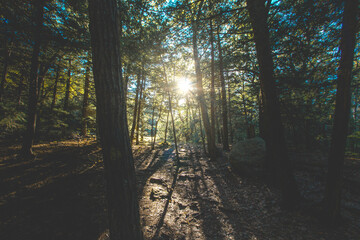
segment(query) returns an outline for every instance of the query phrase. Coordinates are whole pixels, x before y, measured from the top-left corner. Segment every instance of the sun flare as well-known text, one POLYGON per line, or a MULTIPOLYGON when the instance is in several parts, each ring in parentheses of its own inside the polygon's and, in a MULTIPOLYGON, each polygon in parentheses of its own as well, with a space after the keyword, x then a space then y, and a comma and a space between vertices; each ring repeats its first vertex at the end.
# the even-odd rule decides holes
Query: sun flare
POLYGON ((185 94, 189 92, 192 88, 191 83, 187 78, 178 78, 177 81, 177 88, 178 88, 180 92, 185 94))

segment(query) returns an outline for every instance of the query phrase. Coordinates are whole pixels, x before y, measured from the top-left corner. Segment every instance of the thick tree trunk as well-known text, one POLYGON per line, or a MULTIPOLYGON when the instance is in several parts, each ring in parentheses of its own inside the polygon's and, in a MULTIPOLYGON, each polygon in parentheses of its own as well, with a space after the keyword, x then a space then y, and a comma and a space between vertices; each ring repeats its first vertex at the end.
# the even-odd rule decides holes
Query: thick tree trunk
POLYGON ((222 114, 222 120, 223 126, 222 130, 223 142, 222 140, 224 150, 227 151, 229 150, 228 131, 228 116, 227 103, 226 92, 224 74, 223 60, 222 53, 221 41, 219 29, 218 27, 217 32, 218 40, 217 38, 219 57, 219 72, 221 88, 221 94, 222 114))
POLYGON ((89 95, 90 77, 90 70, 89 66, 86 66, 85 78, 84 87, 83 103, 82 110, 82 122, 81 135, 83 136, 87 136, 87 129, 88 115, 89 99, 89 95))
POLYGON ((129 136, 126 109, 125 87, 122 77, 120 59, 120 52, 119 29, 117 25, 117 4, 115 0, 89 0, 89 7, 91 42, 93 54, 93 68, 97 101, 97 118, 101 143, 103 150, 105 173, 107 184, 107 193, 109 220, 110 240, 122 240, 127 239, 138 240, 143 239, 140 226, 138 203, 136 188, 135 171, 129 136))
POLYGON ((340 207, 341 199, 344 158, 348 128, 349 117, 351 104, 351 83, 354 52, 358 19, 357 17, 359 1, 347 0, 345 2, 343 22, 340 48, 341 54, 340 65, 338 70, 337 83, 336 101, 331 145, 330 149, 327 179, 324 202, 328 220, 332 223, 340 218, 340 207))
POLYGON ((260 73, 259 78, 264 97, 264 110, 266 129, 265 139, 266 143, 267 160, 265 165, 269 180, 279 186, 282 190, 284 204, 289 207, 293 205, 299 200, 300 196, 292 171, 291 163, 288 156, 283 127, 280 112, 280 105, 278 99, 277 91, 273 74, 273 62, 271 52, 269 32, 267 24, 267 10, 265 6, 266 0, 247 0, 247 5, 253 30, 257 56, 260 73))
POLYGON ((24 138, 21 152, 21 156, 25 158, 33 157, 32 147, 35 134, 37 114, 38 92, 38 71, 39 59, 41 43, 41 35, 44 19, 44 4, 42 0, 37 0, 33 2, 34 19, 35 25, 33 35, 33 42, 34 42, 32 55, 31 62, 29 78, 29 89, 28 104, 27 121, 27 125, 26 132, 24 138))
POLYGON ((197 23, 193 23, 192 26, 193 38, 192 36, 193 52, 194 61, 195 65, 196 77, 197 98, 200 105, 202 119, 204 124, 205 132, 207 138, 207 142, 208 150, 210 157, 211 160, 216 160, 216 153, 215 136, 213 136, 211 132, 211 128, 205 100, 203 87, 202 80, 202 75, 200 65, 200 60, 198 55, 197 38, 197 23))
POLYGON ((65 93, 64 104, 64 110, 67 111, 69 106, 70 86, 71 88, 71 59, 69 59, 68 75, 67 77, 65 93))
POLYGON ((139 99, 139 91, 141 87, 140 84, 142 85, 142 83, 140 83, 141 79, 141 74, 139 73, 137 77, 136 93, 134 107, 133 118, 131 130, 130 139, 131 144, 134 138, 134 134, 136 126, 137 118, 138 105, 139 99))

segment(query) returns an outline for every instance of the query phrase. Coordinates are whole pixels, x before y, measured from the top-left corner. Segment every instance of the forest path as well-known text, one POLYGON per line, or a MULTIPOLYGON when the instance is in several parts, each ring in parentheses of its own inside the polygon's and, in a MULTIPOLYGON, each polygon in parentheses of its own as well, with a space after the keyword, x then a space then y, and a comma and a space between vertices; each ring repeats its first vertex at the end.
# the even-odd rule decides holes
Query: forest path
MULTIPOLYGON (((264 183, 257 179, 243 178, 232 173, 225 155, 212 162, 197 145, 185 144, 179 146, 180 161, 178 165, 173 147, 159 147, 153 150, 145 146, 134 146, 133 150, 137 177, 141 219, 145 240, 160 239, 206 239, 211 240, 224 239, 264 239, 315 239, 337 240, 342 239, 358 239, 360 232, 358 218, 352 223, 347 222, 338 228, 329 230, 320 224, 319 220, 300 211, 288 212, 281 209, 279 203, 280 197, 278 192, 268 188, 264 183)), ((35 160, 27 161, 15 158, 20 149, 20 145, 0 145, 0 239, 14 240, 51 239, 58 240, 71 239, 97 239, 107 228, 107 220, 104 172, 100 147, 94 142, 63 141, 54 143, 38 144, 33 148, 37 156, 35 160)), ((350 196, 355 202, 360 196, 356 194, 350 196)), ((358 217, 360 213, 352 216, 358 217)))
POLYGON ((139 183, 140 213, 145 239, 228 239, 337 239, 355 239, 359 232, 359 228, 346 226, 330 230, 321 225, 318 219, 313 218, 301 211, 287 212, 280 209, 280 196, 278 192, 268 188, 266 184, 257 179, 242 178, 232 173, 225 156, 220 157, 215 161, 211 161, 203 153, 199 146, 188 144, 184 144, 179 146, 179 164, 177 164, 174 148, 163 149, 154 151, 145 159, 137 160, 137 174, 139 183))

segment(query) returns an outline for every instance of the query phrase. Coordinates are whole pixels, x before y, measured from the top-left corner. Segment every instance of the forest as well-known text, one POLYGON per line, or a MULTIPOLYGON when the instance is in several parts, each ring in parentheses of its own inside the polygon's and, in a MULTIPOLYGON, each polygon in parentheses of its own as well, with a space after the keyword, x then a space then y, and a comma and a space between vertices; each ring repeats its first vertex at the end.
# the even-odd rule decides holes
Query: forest
POLYGON ((360 235, 360 43, 359 26, 360 0, 58 0, 0 0, 0 239, 16 240, 55 239, 139 240, 194 239, 244 239, 248 240, 291 239, 357 240, 360 235))

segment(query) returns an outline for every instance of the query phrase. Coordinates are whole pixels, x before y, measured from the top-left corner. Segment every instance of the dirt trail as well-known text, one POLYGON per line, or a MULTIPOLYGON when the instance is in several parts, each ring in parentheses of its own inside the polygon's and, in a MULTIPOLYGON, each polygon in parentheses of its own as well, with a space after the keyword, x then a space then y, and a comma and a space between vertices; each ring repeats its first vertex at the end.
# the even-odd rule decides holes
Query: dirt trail
MULTIPOLYGON (((358 214, 353 212, 354 221, 348 219, 338 228, 328 229, 320 224, 319 220, 300 211, 286 212, 279 207, 279 193, 269 188, 259 180, 242 178, 232 173, 224 156, 211 163, 198 146, 192 145, 181 145, 179 149, 180 157, 178 165, 175 156, 174 148, 158 148, 152 151, 146 147, 134 147, 134 154, 138 185, 141 219, 145 239, 265 239, 324 239, 328 240, 357 239, 360 235, 358 214)), ((33 161, 24 161, 16 160, 15 156, 19 147, 15 146, 0 149, 0 239, 30 239, 96 239, 107 229, 107 219, 103 168, 100 149, 94 142, 80 143, 70 141, 53 144, 36 145, 35 150, 38 157, 33 161)), ((356 191, 354 198, 359 197, 356 191)))

